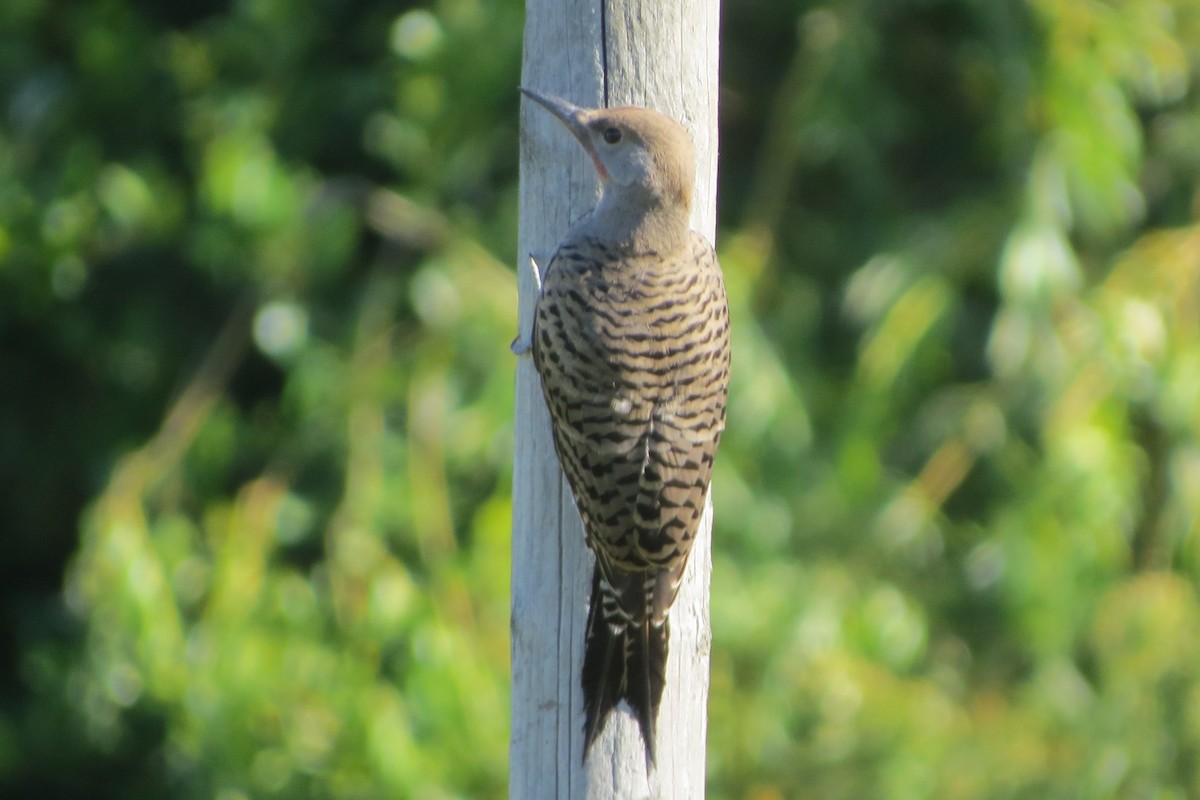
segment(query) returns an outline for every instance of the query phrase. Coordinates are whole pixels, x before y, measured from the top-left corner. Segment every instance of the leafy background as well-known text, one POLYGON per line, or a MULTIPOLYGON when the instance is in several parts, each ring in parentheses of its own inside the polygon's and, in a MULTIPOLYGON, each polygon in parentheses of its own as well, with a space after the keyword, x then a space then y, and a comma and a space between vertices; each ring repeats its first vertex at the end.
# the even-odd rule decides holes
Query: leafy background
MULTIPOLYGON (((323 0, 9 1, 0 4, 0 663, 0 795, 37 798, 504 797, 506 785, 509 555, 517 114, 522 8, 516 1, 446 0, 430 5, 323 0)), ((712 798, 1185 798, 1200 796, 1200 152, 1200 7, 1192 0, 853 0, 835 4, 747 0, 724 8, 720 243, 737 325, 732 417, 718 466, 709 773, 712 798)))

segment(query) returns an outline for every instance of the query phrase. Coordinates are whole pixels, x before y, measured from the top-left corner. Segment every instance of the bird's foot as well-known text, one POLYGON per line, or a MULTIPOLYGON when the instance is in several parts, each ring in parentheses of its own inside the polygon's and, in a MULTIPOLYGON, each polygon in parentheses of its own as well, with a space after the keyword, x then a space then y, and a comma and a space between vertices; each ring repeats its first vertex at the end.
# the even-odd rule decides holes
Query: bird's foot
MULTIPOLYGON (((522 355, 530 351, 532 347, 532 323, 530 323, 530 330, 519 333, 514 339, 510 345, 510 350, 516 355, 522 355)), ((535 283, 536 290, 540 293, 542 284, 542 279, 541 268, 531 252, 529 256, 529 261, 535 283)))

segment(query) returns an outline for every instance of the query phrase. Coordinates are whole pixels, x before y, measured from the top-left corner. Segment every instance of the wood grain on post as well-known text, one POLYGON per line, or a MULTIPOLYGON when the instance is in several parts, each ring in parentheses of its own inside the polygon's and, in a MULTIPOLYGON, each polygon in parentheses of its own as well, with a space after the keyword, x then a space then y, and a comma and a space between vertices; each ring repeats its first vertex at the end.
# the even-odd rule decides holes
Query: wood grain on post
MULTIPOLYGON (((657 765, 649 776, 637 724, 622 705, 593 746, 586 763, 582 763, 583 717, 580 678, 592 559, 585 546, 581 522, 555 456, 547 413, 531 357, 518 358, 516 385, 516 442, 513 491, 512 608, 512 725, 510 759, 510 797, 514 800, 596 800, 652 797, 691 800, 703 797, 710 643, 709 610, 711 504, 706 509, 678 599, 671 612, 671 634, 666 686, 658 721, 657 765)), ((522 84, 589 107, 639 105, 663 111, 685 124, 696 146, 697 176, 692 226, 713 242, 715 230, 719 3, 715 0, 527 0, 522 84)), ((543 267, 569 225, 594 206, 599 192, 593 166, 576 141, 549 115, 525 102, 522 113, 519 255, 521 331, 528 332, 537 288, 527 259, 531 253, 543 267)))

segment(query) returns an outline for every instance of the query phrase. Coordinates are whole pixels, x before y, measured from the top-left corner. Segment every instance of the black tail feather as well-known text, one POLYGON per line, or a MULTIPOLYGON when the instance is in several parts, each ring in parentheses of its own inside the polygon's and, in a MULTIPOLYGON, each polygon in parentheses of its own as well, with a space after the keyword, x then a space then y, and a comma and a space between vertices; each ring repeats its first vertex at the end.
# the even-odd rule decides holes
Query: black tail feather
POLYGON ((603 728, 608 716, 623 699, 628 703, 638 723, 645 746, 648 763, 653 763, 656 722, 665 682, 665 670, 668 651, 669 627, 665 619, 661 625, 654 625, 648 610, 640 615, 641 622, 630 622, 615 614, 611 625, 604 617, 600 570, 598 566, 595 571, 586 633, 582 674, 585 716, 585 740, 583 755, 585 759, 592 744, 603 728))

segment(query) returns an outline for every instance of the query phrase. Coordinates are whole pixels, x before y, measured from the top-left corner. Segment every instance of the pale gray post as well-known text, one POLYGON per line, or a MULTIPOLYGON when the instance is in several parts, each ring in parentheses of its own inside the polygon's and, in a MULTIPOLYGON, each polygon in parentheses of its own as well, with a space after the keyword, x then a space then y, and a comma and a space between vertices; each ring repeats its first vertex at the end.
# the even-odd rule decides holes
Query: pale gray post
MULTIPOLYGON (((704 797, 705 755, 710 638, 709 607, 711 506, 707 509, 672 617, 667 682, 659 717, 656 770, 649 777, 637 725, 629 714, 616 713, 582 764, 583 721, 580 673, 592 561, 584 544, 580 521, 554 455, 546 409, 530 357, 518 358, 516 385, 516 443, 513 490, 511 799, 516 800, 628 799, 649 797, 691 800, 704 797)), ((527 0, 522 85, 592 107, 632 104, 655 108, 681 121, 693 137, 699 162, 692 225, 712 242, 715 228, 719 0, 527 0)), ((597 187, 593 166, 573 138, 545 111, 524 100, 522 114, 519 254, 521 332, 528 333, 536 291, 529 254, 545 267, 556 243, 571 223, 594 205, 597 187)))

